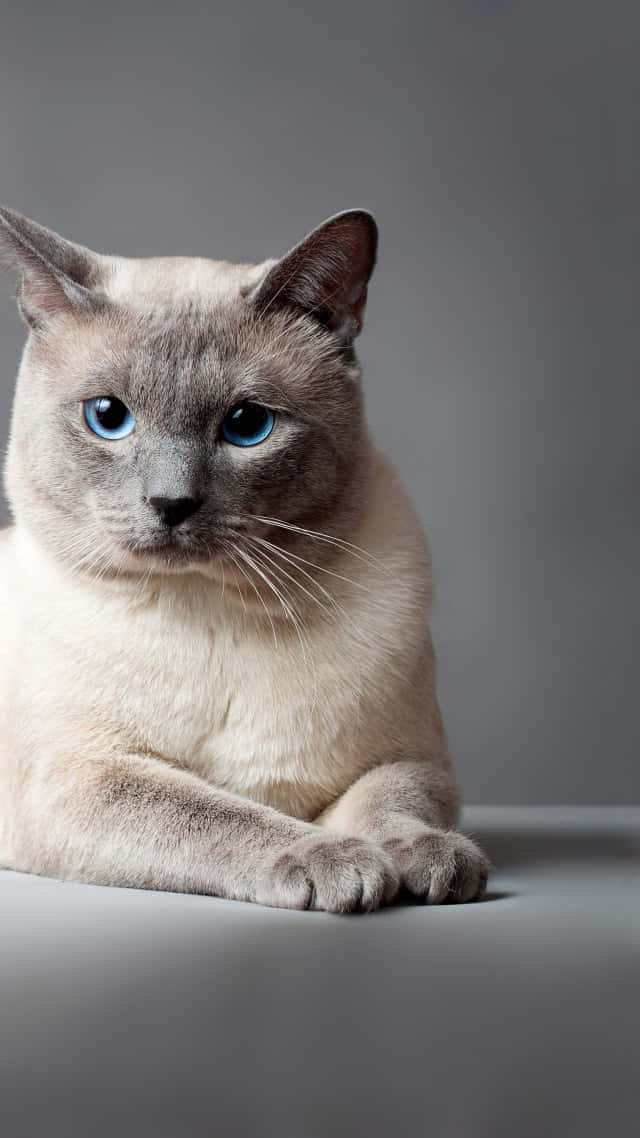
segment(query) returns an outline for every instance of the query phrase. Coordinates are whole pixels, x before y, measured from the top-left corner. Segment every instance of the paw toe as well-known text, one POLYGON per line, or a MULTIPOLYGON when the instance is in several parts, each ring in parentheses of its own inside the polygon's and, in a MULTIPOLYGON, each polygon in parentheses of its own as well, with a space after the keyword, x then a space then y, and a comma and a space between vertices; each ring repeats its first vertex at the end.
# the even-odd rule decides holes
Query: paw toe
POLYGON ((488 864, 484 855, 470 839, 454 831, 433 831, 425 828, 418 835, 413 835, 409 841, 392 851, 396 864, 400 866, 402 882, 409 890, 428 904, 469 902, 480 897, 487 883, 488 864))
POLYGON ((261 903, 274 906, 301 909, 309 908, 339 913, 373 910, 393 898, 399 886, 399 880, 391 860, 381 849, 358 839, 337 837, 325 834, 300 840, 278 855, 262 873, 256 899, 261 903))

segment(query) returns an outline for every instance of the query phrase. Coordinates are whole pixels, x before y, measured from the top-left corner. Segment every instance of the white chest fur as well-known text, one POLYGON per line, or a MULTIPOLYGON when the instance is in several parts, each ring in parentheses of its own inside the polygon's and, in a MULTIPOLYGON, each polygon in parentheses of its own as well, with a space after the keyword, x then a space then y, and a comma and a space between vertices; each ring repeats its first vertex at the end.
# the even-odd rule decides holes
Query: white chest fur
MULTIPOLYGON (((192 770, 212 784, 311 818, 375 760, 369 705, 381 699, 370 679, 376 669, 376 659, 354 637, 354 612, 332 620, 321 612, 301 630, 302 640, 293 624, 276 621, 275 633, 266 620, 257 620, 221 594, 219 586, 201 578, 177 577, 146 588, 79 582, 32 552, 20 537, 12 590, 19 601, 20 619, 15 622, 16 649, 11 663, 20 667, 21 702, 31 722, 47 737, 52 730, 70 748, 91 736, 92 745, 142 750, 192 770)), ((372 617, 371 605, 359 618, 372 617)))

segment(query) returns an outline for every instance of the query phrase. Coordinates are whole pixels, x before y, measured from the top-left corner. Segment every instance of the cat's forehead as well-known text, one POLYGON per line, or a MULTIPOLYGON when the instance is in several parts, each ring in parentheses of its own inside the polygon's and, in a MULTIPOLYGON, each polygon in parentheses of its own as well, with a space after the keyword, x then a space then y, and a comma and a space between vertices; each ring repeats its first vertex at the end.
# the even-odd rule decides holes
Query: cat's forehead
POLYGON ((272 264, 248 265, 186 257, 135 259, 113 257, 104 259, 99 289, 109 303, 88 317, 82 312, 63 316, 52 324, 51 334, 33 340, 28 355, 54 374, 56 382, 73 385, 78 377, 112 369, 133 378, 132 371, 142 372, 160 362, 191 371, 196 364, 202 365, 216 356, 227 355, 250 338, 257 349, 264 329, 257 327, 247 295, 272 264))
POLYGON ((286 309, 258 314, 248 294, 274 262, 253 266, 191 258, 157 258, 141 261, 114 259, 101 287, 109 303, 90 316, 81 314, 52 327, 52 334, 34 343, 32 350, 36 362, 43 360, 54 389, 80 399, 109 393, 167 423, 188 413, 195 422, 215 406, 225 407, 235 397, 299 409, 308 407, 335 383, 339 387, 344 379, 343 362, 337 358, 331 338, 302 315, 293 315, 286 309))
POLYGON ((112 257, 104 259, 105 265, 103 290, 112 301, 141 312, 149 312, 161 307, 193 305, 214 306, 239 298, 258 282, 274 262, 268 261, 258 265, 240 264, 194 257, 160 257, 141 259, 112 257))
POLYGON ((258 364, 273 358, 274 331, 282 350, 287 351, 276 321, 260 321, 246 296, 272 263, 250 266, 192 258, 156 258, 145 261, 118 262, 115 274, 107 281, 105 291, 112 304, 106 315, 107 338, 113 343, 114 330, 119 349, 125 354, 130 383, 146 382, 148 375, 170 375, 192 384, 201 376, 206 384, 225 374, 231 361, 241 364, 251 360, 258 364))

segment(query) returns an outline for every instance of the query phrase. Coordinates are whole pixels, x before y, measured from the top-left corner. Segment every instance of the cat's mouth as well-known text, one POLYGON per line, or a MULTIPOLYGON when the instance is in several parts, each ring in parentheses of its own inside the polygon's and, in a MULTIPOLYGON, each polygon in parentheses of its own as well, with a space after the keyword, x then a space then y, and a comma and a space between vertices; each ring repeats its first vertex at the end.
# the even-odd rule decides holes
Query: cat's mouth
POLYGON ((185 539, 181 539, 177 536, 163 537, 152 541, 142 542, 126 542, 126 551, 138 559, 160 561, 168 567, 174 567, 184 566, 190 563, 209 561, 215 556, 215 551, 208 546, 204 546, 185 539))

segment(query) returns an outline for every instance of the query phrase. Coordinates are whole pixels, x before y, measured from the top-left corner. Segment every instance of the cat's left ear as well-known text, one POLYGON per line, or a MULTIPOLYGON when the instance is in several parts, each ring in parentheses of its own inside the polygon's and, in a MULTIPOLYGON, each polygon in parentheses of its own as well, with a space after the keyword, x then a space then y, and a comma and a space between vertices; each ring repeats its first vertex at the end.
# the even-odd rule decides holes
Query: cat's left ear
POLYGON ((377 246, 377 226, 371 214, 363 210, 349 210, 330 218, 312 232, 271 268, 249 297, 259 313, 283 308, 289 308, 312 316, 346 342, 354 338, 362 328, 368 281, 375 265, 377 246))
POLYGON ((102 270, 100 255, 68 241, 52 231, 6 207, 0 205, 0 255, 19 271, 21 277, 18 304, 22 316, 31 328, 38 328, 52 316, 72 310, 93 311, 104 299, 95 287, 99 286, 102 270))

